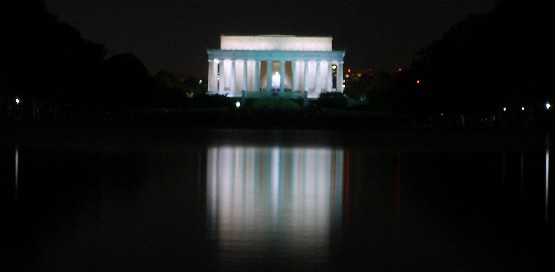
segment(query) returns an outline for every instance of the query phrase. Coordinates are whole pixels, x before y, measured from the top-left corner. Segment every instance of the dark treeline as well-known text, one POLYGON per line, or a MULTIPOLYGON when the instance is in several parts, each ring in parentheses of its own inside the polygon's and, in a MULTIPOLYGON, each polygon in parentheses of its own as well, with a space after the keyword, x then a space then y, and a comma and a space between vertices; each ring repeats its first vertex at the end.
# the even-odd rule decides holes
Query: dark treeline
POLYGON ((555 42, 550 37, 555 31, 555 10, 551 8, 548 1, 503 0, 498 2, 492 10, 484 14, 472 14, 454 26, 438 40, 431 43, 417 52, 410 66, 393 73, 368 70, 352 74, 345 91, 350 98, 365 101, 355 108, 371 112, 400 114, 414 119, 419 125, 430 126, 491 126, 504 125, 529 126, 533 123, 538 124, 545 124, 553 119, 553 110, 546 107, 548 103, 555 103, 555 42))
POLYGON ((149 108, 177 103, 186 93, 199 92, 201 87, 196 79, 179 80, 177 76, 167 72, 161 72, 154 77, 150 76, 143 63, 131 54, 119 54, 106 58, 107 51, 102 44, 91 42, 82 38, 79 31, 66 23, 59 22, 57 17, 46 11, 44 0, 25 0, 19 1, 3 2, 1 8, 3 44, 7 47, 2 51, 2 61, 0 65, 0 120, 70 121, 87 120, 107 120, 117 118, 149 108))
MULTIPOLYGON (((367 73, 347 86, 345 93, 351 98, 348 103, 343 96, 326 95, 311 105, 342 109, 353 109, 371 112, 399 114, 414 117, 453 116, 460 125, 468 125, 473 115, 480 120, 500 120, 512 113, 525 121, 545 113, 545 103, 555 101, 555 43, 550 37, 555 31, 555 12, 546 1, 503 0, 488 13, 470 16, 451 28, 444 36, 419 51, 408 68, 396 73, 376 72, 367 73), (366 103, 351 103, 362 100, 366 103)), ((103 45, 84 40, 77 29, 59 21, 55 16, 47 12, 43 0, 27 0, 2 3, 2 36, 7 49, 3 50, 0 68, 0 121, 13 120, 52 121, 104 121, 133 119, 146 112, 154 113, 159 116, 165 112, 174 112, 193 107, 234 107, 234 101, 224 97, 209 97, 205 95, 206 83, 196 78, 180 78, 168 71, 161 71, 151 77, 141 61, 131 54, 122 54, 106 57, 107 51, 103 45)))
POLYGON ((108 78, 107 74, 106 63, 103 58, 106 52, 102 45, 93 43, 82 39, 79 32, 71 26, 57 21, 56 17, 46 12, 43 1, 17 1, 2 4, 2 20, 4 43, 7 47, 2 53, 0 90, 1 108, 1 119, 14 118, 16 114, 31 114, 33 118, 46 115, 43 111, 47 111, 52 118, 56 118, 61 114, 77 108, 82 108, 96 102, 96 98, 102 95, 103 84, 108 78), (16 98, 22 102, 18 105, 14 103, 16 98))
POLYGON ((395 111, 406 113, 440 113, 473 116, 490 114, 492 118, 518 115, 528 118, 537 117, 546 112, 547 101, 555 102, 555 41, 549 37, 555 32, 555 11, 548 1, 534 0, 529 1, 517 0, 506 0, 498 3, 492 11, 481 15, 471 15, 451 28, 442 38, 432 43, 418 53, 410 68, 398 74, 393 87, 395 111))

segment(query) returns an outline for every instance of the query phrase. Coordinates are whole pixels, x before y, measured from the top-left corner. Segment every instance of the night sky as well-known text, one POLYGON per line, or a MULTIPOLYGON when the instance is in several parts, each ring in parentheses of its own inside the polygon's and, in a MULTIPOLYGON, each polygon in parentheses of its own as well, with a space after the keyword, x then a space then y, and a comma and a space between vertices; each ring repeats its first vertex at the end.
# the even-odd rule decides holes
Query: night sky
POLYGON ((163 69, 182 75, 205 78, 207 74, 207 48, 219 48, 220 35, 260 35, 273 34, 323 36, 333 36, 333 49, 346 50, 345 67, 356 69, 368 69, 392 72, 397 67, 407 66, 420 48, 441 37, 449 28, 469 15, 485 13, 493 8, 496 0, 400 0, 362 1, 303 1, 299 0, 265 1, 245 1, 205 0, 196 2, 181 0, 138 1, 128 0, 46 0, 47 9, 63 22, 67 22, 81 31, 83 38, 105 45, 109 56, 120 53, 132 53, 144 63, 152 75, 163 69))

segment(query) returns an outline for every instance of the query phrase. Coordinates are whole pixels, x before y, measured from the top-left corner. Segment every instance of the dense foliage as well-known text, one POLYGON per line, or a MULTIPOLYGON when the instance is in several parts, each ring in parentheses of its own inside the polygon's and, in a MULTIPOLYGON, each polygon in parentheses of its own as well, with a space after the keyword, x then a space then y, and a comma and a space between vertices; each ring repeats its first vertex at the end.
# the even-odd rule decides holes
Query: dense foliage
POLYGON ((483 15, 472 15, 455 26, 439 40, 432 43, 426 48, 421 50, 409 69, 398 75, 395 87, 396 110, 403 112, 450 112, 469 113, 498 111, 504 108, 537 108, 544 105, 547 100, 554 99, 555 81, 555 51, 555 41, 550 37, 555 31, 555 12, 546 1, 537 1, 507 0, 499 3, 494 10, 483 15))
POLYGON ((7 118, 13 111, 13 103, 14 97, 18 97, 22 103, 17 107, 28 107, 31 114, 43 114, 39 111, 52 111, 56 112, 78 104, 83 105, 102 88, 105 75, 104 68, 105 63, 103 58, 106 52, 102 45, 83 40, 76 29, 64 23, 57 22, 56 17, 46 12, 43 1, 30 0, 28 1, 7 1, 2 3, 1 23, 5 48, 2 52, 2 62, 0 66, 0 118, 7 118))
POLYGON ((315 104, 319 107, 324 108, 343 109, 347 107, 347 103, 348 99, 343 93, 335 92, 331 92, 327 93, 322 93, 319 97, 315 104))
POLYGON ((91 42, 82 38, 78 30, 65 23, 59 22, 57 18, 46 11, 43 0, 27 0, 25 1, 2 2, 1 10, 1 21, 3 37, 7 48, 1 52, 2 58, 0 65, 0 120, 24 119, 29 120, 56 120, 61 119, 80 120, 89 119, 94 120, 120 118, 127 115, 158 107, 183 108, 187 103, 187 98, 202 91, 202 86, 196 78, 181 79, 166 71, 162 71, 155 77, 150 76, 143 63, 133 55, 128 53, 113 55, 106 59, 107 51, 103 45, 91 42))

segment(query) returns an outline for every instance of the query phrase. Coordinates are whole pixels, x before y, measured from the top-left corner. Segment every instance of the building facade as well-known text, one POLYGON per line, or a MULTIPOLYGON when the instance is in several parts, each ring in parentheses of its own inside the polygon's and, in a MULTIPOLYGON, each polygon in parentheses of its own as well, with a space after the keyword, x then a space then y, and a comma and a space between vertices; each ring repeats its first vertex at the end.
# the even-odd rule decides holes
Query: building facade
POLYGON ((308 98, 316 98, 323 92, 343 92, 343 59, 346 51, 332 50, 332 37, 304 37, 284 35, 234 36, 228 36, 222 35, 220 49, 207 49, 209 66, 208 77, 208 93, 226 94, 231 97, 241 96, 243 92, 249 93, 256 92, 289 92, 306 93, 308 98))

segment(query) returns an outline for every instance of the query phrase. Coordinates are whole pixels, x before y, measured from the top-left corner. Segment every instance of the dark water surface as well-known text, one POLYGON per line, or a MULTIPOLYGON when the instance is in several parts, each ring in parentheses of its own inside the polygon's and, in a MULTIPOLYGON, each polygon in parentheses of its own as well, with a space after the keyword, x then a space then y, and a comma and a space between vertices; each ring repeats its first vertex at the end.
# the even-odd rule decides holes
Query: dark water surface
POLYGON ((554 258, 552 181, 553 160, 550 156, 550 138, 546 135, 504 137, 473 135, 427 135, 381 134, 363 135, 337 132, 297 131, 208 131, 155 133, 134 131, 122 133, 107 130, 100 132, 46 133, 45 137, 5 137, 0 145, 0 170, 3 216, 1 271, 12 271, 354 271, 555 271, 554 258))

